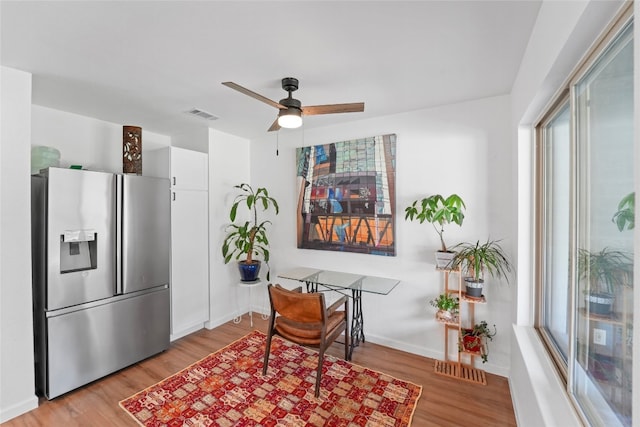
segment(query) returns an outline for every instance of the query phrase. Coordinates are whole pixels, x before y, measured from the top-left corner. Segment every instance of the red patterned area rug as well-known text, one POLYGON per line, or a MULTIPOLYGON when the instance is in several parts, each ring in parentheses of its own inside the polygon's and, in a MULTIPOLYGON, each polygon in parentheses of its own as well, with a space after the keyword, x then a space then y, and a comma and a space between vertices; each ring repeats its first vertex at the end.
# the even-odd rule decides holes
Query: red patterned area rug
POLYGON ((210 355, 170 377, 120 402, 120 406, 142 426, 243 426, 267 427, 272 426, 342 426, 346 427, 375 426, 409 426, 418 400, 423 387, 329 356, 325 357, 319 398, 314 397, 315 374, 317 366, 317 352, 297 345, 274 336, 267 375, 262 377, 262 372, 266 335, 258 331, 253 331, 241 339, 210 355))

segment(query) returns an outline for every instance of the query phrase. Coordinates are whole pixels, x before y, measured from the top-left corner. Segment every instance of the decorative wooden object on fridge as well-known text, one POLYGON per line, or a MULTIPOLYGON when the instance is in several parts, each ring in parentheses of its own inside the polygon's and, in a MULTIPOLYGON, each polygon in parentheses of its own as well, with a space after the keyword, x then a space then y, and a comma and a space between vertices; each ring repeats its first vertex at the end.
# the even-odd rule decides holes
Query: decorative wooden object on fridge
POLYGON ((142 131, 141 127, 133 126, 123 126, 123 173, 128 174, 133 174, 142 175, 142 131))

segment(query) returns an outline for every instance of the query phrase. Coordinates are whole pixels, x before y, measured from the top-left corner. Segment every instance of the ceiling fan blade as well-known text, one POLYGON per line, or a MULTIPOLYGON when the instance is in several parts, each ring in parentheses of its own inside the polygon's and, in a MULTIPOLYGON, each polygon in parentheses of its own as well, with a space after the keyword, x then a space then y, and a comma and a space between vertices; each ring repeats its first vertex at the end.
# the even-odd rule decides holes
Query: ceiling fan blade
POLYGON ((329 114, 338 113, 360 112, 364 112, 364 105, 363 101, 358 103, 334 104, 312 106, 308 106, 302 107, 302 114, 306 116, 311 115, 329 114))
POLYGON ((238 91, 253 98, 279 109, 286 109, 287 107, 281 104, 252 91, 237 84, 232 82, 222 82, 222 84, 228 87, 238 91))
POLYGON ((276 117, 276 119, 268 130, 268 132, 274 131, 278 131, 281 127, 278 123, 278 119, 276 117))

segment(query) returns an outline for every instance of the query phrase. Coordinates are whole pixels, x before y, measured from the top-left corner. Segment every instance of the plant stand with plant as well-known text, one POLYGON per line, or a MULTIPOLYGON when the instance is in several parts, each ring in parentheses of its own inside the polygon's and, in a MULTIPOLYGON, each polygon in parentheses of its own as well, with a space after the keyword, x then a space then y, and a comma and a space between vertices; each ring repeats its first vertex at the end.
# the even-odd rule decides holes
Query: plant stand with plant
POLYGON ((465 328, 462 323, 460 312, 463 308, 466 312, 466 322, 474 326, 475 304, 481 304, 487 302, 484 298, 478 300, 466 297, 463 287, 462 273, 460 269, 439 269, 444 274, 444 293, 430 303, 436 307, 450 305, 450 299, 455 299, 458 304, 455 321, 442 322, 445 329, 444 350, 444 360, 436 360, 434 367, 435 373, 441 375, 483 385, 487 384, 485 371, 474 367, 474 358, 486 356, 486 352, 473 347, 474 351, 464 350, 461 345, 465 328), (457 350, 457 359, 450 359, 450 334, 455 334, 456 338, 454 342, 457 350), (451 274, 457 275, 457 287, 450 287, 451 274))

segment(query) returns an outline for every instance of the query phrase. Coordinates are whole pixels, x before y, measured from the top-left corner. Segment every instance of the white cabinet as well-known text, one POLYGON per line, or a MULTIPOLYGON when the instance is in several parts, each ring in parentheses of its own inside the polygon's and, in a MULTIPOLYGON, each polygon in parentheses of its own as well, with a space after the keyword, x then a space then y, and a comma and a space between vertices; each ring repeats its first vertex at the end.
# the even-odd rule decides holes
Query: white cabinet
POLYGON ((171 229, 172 248, 171 275, 171 325, 172 337, 180 337, 186 332, 190 332, 195 328, 200 329, 204 322, 209 321, 208 234, 208 192, 187 190, 172 190, 171 229))
POLYGON ((179 190, 208 190, 208 159, 206 154, 178 148, 171 148, 171 180, 172 188, 179 190))
POLYGON ((170 178, 171 184, 171 341, 202 328, 209 319, 209 301, 208 194, 208 154, 174 147, 169 147, 143 153, 143 175, 170 178))
POLYGON ((179 190, 197 190, 208 191, 208 154, 175 147, 167 147, 165 148, 144 152, 143 157, 143 175, 148 176, 167 178, 171 180, 172 189, 179 190))

